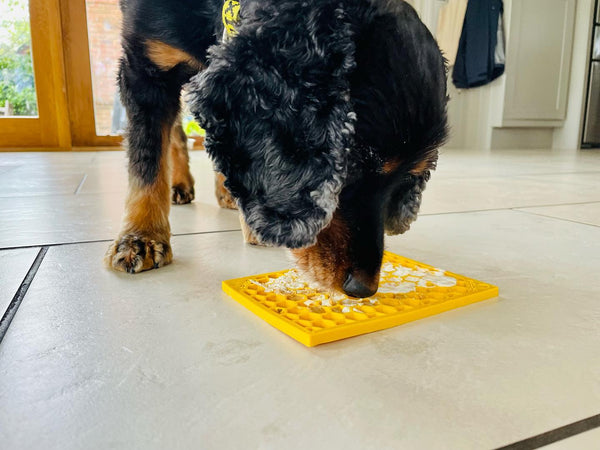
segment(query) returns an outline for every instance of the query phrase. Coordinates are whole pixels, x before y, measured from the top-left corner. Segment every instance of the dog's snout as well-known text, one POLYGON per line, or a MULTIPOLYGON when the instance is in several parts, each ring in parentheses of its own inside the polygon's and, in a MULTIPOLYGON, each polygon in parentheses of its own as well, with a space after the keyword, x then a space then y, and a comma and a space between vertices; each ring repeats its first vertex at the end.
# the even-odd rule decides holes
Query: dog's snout
POLYGON ((375 287, 369 286, 356 277, 349 273, 342 287, 345 293, 349 296, 360 298, 370 297, 376 293, 378 287, 376 284, 375 287))

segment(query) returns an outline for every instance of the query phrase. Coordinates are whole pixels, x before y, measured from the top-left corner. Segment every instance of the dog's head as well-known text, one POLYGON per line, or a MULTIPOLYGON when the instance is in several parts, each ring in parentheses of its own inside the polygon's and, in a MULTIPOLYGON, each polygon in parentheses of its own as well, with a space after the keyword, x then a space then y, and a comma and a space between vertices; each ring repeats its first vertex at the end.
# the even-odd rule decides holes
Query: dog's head
POLYGON ((266 1, 242 1, 241 23, 234 38, 210 49, 210 66, 191 81, 190 107, 207 132, 205 145, 245 217, 247 224, 261 242, 291 248, 302 268, 322 284, 356 296, 369 296, 377 290, 383 247, 384 230, 394 234, 404 232, 415 217, 424 184, 435 165, 437 149, 446 135, 444 64, 436 44, 411 8, 402 2, 364 0, 266 1))

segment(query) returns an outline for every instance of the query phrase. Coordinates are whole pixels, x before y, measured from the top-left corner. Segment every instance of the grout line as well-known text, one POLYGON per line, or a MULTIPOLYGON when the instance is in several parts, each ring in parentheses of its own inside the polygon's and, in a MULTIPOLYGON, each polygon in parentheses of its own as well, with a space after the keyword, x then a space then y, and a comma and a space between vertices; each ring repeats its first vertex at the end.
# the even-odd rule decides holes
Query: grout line
MULTIPOLYGON (((566 175, 579 175, 596 174, 600 173, 600 171, 594 170, 581 170, 583 171, 563 172, 559 172, 537 173, 532 173, 521 175, 514 175, 515 178, 516 177, 520 177, 524 176, 529 177, 541 176, 566 175)), ((514 176, 509 176, 509 177, 513 177, 514 176)))
MULTIPOLYGON (((536 172, 515 174, 493 174, 470 176, 469 179, 480 180, 493 178, 504 179, 510 179, 532 177, 570 175, 581 175, 598 174, 600 171, 592 170, 590 171, 562 172, 534 173, 536 172)), ((432 178, 431 183, 440 180, 455 180, 459 179, 464 180, 464 176, 457 174, 456 175, 452 174, 446 175, 443 173, 438 173, 432 174, 432 178)))
POLYGON ((238 229, 222 230, 203 232, 196 232, 182 233, 174 234, 171 236, 190 236, 206 234, 228 233, 241 231, 241 228, 236 228, 238 229))
POLYGON ((88 176, 87 173, 85 173, 81 181, 76 189, 74 193, 75 195, 79 194, 84 184, 87 179, 88 176))
POLYGON ((523 209, 530 208, 549 207, 568 206, 572 206, 592 204, 600 203, 600 200, 591 200, 593 201, 577 202, 573 202, 554 204, 531 205, 527 206, 517 206, 509 208, 510 209, 523 209))
MULTIPOLYGON (((566 206, 586 205, 600 203, 600 201, 588 201, 586 202, 566 203, 554 204, 519 206, 503 208, 497 208, 459 211, 452 211, 437 213, 425 213, 419 214, 419 217, 430 217, 457 214, 455 215, 485 212, 506 211, 512 211, 569 222, 598 228, 598 225, 561 218, 522 210, 529 208, 566 206)), ((106 242, 110 242, 114 239, 100 239, 96 240, 89 240, 69 242, 64 242, 44 244, 37 244, 8 247, 0 247, 0 251, 9 250, 13 250, 31 248, 37 248, 41 246, 50 247, 72 245, 97 243, 106 242)), ((226 233, 240 231, 242 230, 238 228, 239 229, 221 230, 202 232, 194 232, 173 234, 172 236, 188 236, 208 234, 226 233)), ((81 187, 87 176, 86 174, 80 185, 81 187)))
MULTIPOLYGON (((589 201, 585 202, 567 203, 539 205, 519 206, 503 208, 498 208, 458 211, 453 211, 437 213, 425 213, 419 214, 419 217, 430 217, 457 214, 455 215, 485 212, 506 211, 514 211, 568 222, 595 227, 600 227, 597 225, 541 214, 522 210, 529 208, 586 205, 600 203, 600 201, 589 201)), ((110 242, 114 239, 100 239, 98 240, 89 240, 70 242, 64 242, 45 244, 36 244, 20 246, 6 247, 0 247, 0 251, 9 250, 13 250, 31 248, 37 248, 41 246, 51 247, 60 246, 84 244, 110 242)), ((195 232, 174 234, 171 236, 188 236, 208 234, 226 233, 240 231, 242 230, 238 228, 239 229, 221 230, 202 232, 195 232)))
POLYGON ((3 316, 0 320, 0 345, 27 292, 49 248, 48 246, 44 246, 40 250, 37 256, 17 291, 3 316))
POLYGON ((527 450, 536 449, 565 439, 600 427, 600 414, 569 424, 524 440, 496 449, 498 450, 527 450))
POLYGON ((54 243, 46 244, 39 244, 19 246, 9 247, 0 247, 0 251, 19 250, 20 249, 37 248, 41 246, 48 247, 55 247, 71 245, 84 244, 98 243, 105 242, 109 242, 112 240, 106 239, 101 239, 99 240, 94 240, 71 242, 54 243))
MULTIPOLYGON (((100 239, 96 240, 90 240, 70 242, 64 242, 44 244, 36 244, 20 246, 8 247, 0 247, 0 251, 16 250, 20 249, 37 248, 41 246, 50 248, 51 247, 69 246, 71 245, 88 244, 108 242, 112 242, 114 239, 100 239)), ((189 236, 209 234, 228 233, 241 231, 241 229, 232 229, 228 230, 220 230, 201 232, 194 232, 173 234, 172 237, 185 236, 189 236)))
POLYGON ((513 209, 513 211, 525 214, 532 215, 540 217, 548 218, 561 221, 578 224, 589 226, 593 227, 600 228, 600 225, 593 224, 559 217, 542 214, 529 211, 525 211, 518 209, 513 209))
POLYGON ((600 203, 597 199, 593 201, 579 202, 571 203, 549 204, 537 205, 517 206, 502 208, 476 209, 478 210, 451 211, 436 213, 420 213, 419 217, 458 214, 464 214, 484 212, 505 211, 517 210, 531 208, 551 207, 566 206, 573 206, 595 204, 600 203))
MULTIPOLYGON (((17 195, 3 194, 0 195, 0 199, 20 199, 41 198, 71 197, 73 194, 73 192, 63 191, 64 192, 45 193, 33 192, 28 194, 26 193, 22 193, 17 195)), ((80 193, 79 195, 88 197, 95 196, 113 196, 120 195, 124 200, 127 194, 122 191, 113 190, 115 191, 95 192, 90 192, 80 193)))

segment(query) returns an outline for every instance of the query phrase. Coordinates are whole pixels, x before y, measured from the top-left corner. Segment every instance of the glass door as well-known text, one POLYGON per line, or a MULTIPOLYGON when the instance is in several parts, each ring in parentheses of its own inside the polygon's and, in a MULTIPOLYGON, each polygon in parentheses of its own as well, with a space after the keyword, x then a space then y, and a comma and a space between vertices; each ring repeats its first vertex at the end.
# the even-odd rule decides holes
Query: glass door
MULTIPOLYGON (((118 149, 126 123, 126 114, 120 100, 116 81, 118 66, 122 51, 120 42, 122 17, 118 0, 69 0, 63 2, 63 31, 65 38, 65 60, 69 97, 70 116, 77 119, 71 121, 73 145, 78 147, 101 146, 111 147, 118 149)), ((183 116, 184 131, 196 139, 197 147, 202 148, 202 131, 189 113, 183 116)))
POLYGON ((71 145, 64 74, 59 0, 0 0, 0 148, 40 148, 69 149, 71 145))
MULTIPOLYGON (((121 52, 120 37, 121 13, 118 0, 0 0, 0 151, 20 149, 85 150, 101 147, 105 149, 119 149, 126 120, 124 111, 119 99, 116 83, 116 74, 121 52)), ((190 133, 197 132, 198 125, 188 116, 184 124, 190 133)))
POLYGON ((121 141, 122 125, 124 121, 124 113, 119 102, 116 84, 116 72, 121 51, 120 40, 120 32, 121 14, 117 0, 70 0, 63 3, 63 31, 65 42, 65 63, 71 121, 71 130, 74 146, 82 147, 101 146, 109 146, 117 148, 121 141))

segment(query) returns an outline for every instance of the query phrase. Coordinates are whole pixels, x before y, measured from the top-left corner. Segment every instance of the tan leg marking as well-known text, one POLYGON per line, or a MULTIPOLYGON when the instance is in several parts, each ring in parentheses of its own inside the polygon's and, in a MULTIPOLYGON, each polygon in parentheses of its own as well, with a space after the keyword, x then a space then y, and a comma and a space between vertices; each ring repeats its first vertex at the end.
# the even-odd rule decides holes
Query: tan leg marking
POLYGON ((176 48, 162 42, 155 40, 148 40, 146 43, 146 50, 148 58, 158 66, 162 71, 167 71, 179 64, 183 63, 199 70, 203 68, 203 65, 195 58, 182 50, 176 48))
POLYGON ((169 150, 171 159, 172 174, 171 179, 172 192, 171 199, 173 204, 185 204, 190 203, 195 197, 194 184, 194 180, 189 168, 189 156, 187 146, 187 137, 182 128, 180 116, 171 129, 169 150))
POLYGON ((131 273, 135 273, 169 264, 172 260, 172 252, 170 244, 170 232, 169 217, 171 188, 168 146, 169 142, 170 129, 164 128, 162 136, 163 145, 159 171, 156 180, 152 185, 146 186, 141 185, 138 181, 130 177, 130 184, 125 209, 125 213, 119 238, 112 243, 105 256, 105 264, 117 270, 131 273))

